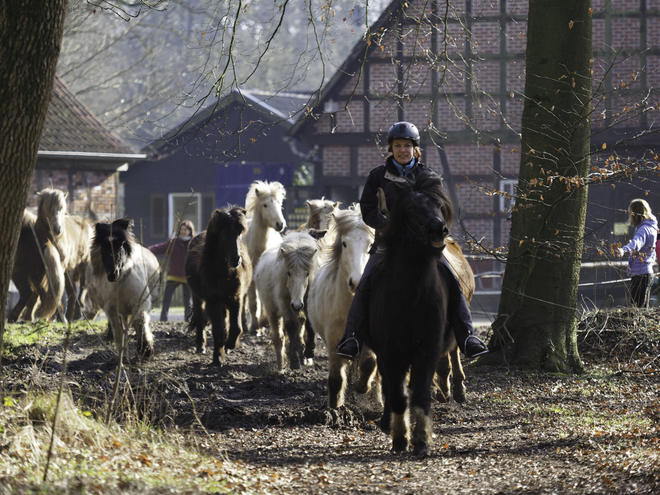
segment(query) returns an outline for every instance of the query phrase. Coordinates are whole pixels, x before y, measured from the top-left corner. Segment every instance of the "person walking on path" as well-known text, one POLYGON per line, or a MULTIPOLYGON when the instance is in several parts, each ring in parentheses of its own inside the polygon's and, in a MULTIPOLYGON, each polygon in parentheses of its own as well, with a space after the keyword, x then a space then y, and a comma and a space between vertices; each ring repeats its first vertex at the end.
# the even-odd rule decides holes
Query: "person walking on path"
POLYGON ((628 273, 631 277, 630 292, 632 303, 638 307, 648 307, 653 275, 653 268, 656 257, 655 251, 658 231, 658 225, 656 217, 652 213, 649 205, 644 199, 633 199, 628 207, 629 225, 635 227, 634 237, 624 246, 617 249, 618 256, 622 257, 628 254, 628 273))
POLYGON ((185 263, 189 247, 190 241, 194 235, 194 226, 191 221, 186 220, 181 223, 177 237, 148 247, 151 252, 157 255, 169 255, 169 260, 167 280, 165 290, 163 295, 160 321, 164 322, 168 321, 168 317, 169 309, 173 294, 177 287, 181 284, 183 289, 184 311, 184 319, 189 322, 192 312, 192 298, 190 289, 187 283, 185 271, 185 263))

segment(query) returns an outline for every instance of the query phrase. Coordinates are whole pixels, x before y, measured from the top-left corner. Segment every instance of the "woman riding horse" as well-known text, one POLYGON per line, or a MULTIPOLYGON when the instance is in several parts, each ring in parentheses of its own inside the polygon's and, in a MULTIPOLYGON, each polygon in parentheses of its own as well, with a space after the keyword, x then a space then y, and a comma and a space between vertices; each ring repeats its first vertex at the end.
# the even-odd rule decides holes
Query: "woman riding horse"
MULTIPOLYGON (((370 252, 370 256, 348 313, 345 331, 335 353, 349 359, 354 359, 359 353, 368 327, 367 312, 364 307, 369 298, 369 276, 384 255, 378 249, 379 230, 385 227, 389 212, 397 196, 395 183, 411 182, 424 170, 431 171, 421 163, 420 134, 416 126, 408 122, 397 122, 389 130, 387 136, 389 156, 384 164, 377 167, 371 171, 361 197, 360 204, 363 218, 366 224, 376 229, 376 240, 370 252)), ((456 338, 459 348, 470 358, 487 353, 489 348, 475 335, 470 311, 458 280, 444 256, 438 269, 448 282, 450 295, 450 302, 447 316, 456 338)))

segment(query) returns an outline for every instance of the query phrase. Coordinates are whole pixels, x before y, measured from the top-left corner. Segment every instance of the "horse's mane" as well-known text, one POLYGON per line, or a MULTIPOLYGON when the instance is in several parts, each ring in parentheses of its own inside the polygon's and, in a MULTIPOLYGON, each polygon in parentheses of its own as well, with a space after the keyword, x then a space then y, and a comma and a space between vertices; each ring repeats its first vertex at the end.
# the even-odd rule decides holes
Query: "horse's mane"
POLYGON ((234 237, 236 237, 247 231, 248 226, 246 214, 246 210, 239 206, 229 205, 225 207, 214 211, 207 225, 206 234, 204 241, 200 266, 207 266, 214 263, 218 253, 218 243, 220 235, 223 231, 230 231, 234 237))
POLYGON ((100 222, 95 225, 94 232, 90 249, 90 261, 92 265, 94 273, 98 276, 102 276, 105 270, 102 259, 101 252, 104 245, 109 241, 116 240, 118 245, 124 244, 126 257, 129 258, 132 253, 132 248, 135 238, 131 228, 132 221, 128 219, 125 218, 116 220, 111 223, 107 222, 100 222))
POLYGON ((283 202, 286 195, 286 190, 282 184, 276 181, 272 182, 261 181, 259 180, 252 183, 246 196, 246 208, 248 216, 251 216, 255 209, 259 196, 268 195, 274 196, 279 203, 283 202))
POLYGON ((380 234, 379 242, 385 245, 391 244, 401 237, 406 228, 406 210, 405 205, 415 194, 422 194, 429 197, 440 204, 445 217, 445 221, 449 230, 453 220, 453 207, 450 198, 443 189, 441 177, 431 171, 422 171, 415 181, 411 183, 396 183, 395 186, 399 188, 398 195, 392 207, 387 224, 380 234))
POLYGON ((319 249, 317 242, 309 233, 292 231, 285 235, 282 243, 279 248, 277 257, 278 261, 284 264, 288 271, 296 267, 302 267, 311 272, 315 272, 318 258, 316 256, 319 249))
POLYGON ((53 212, 60 211, 67 212, 66 193, 58 189, 46 188, 39 192, 38 197, 39 195, 37 218, 44 220, 53 212))
POLYGON ((358 228, 367 231, 373 235, 373 229, 367 225, 362 218, 360 206, 358 203, 353 203, 347 210, 336 210, 333 215, 334 221, 330 228, 334 239, 335 239, 329 254, 328 262, 333 263, 338 262, 341 257, 343 249, 342 242, 342 237, 348 233, 358 228))

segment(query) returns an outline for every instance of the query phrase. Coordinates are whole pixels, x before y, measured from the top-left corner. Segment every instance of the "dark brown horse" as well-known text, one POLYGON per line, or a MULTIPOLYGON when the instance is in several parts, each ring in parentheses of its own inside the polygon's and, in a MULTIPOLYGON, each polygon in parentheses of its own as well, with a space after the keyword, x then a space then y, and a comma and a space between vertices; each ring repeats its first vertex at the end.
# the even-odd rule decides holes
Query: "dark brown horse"
POLYGON ((456 344, 453 334, 446 326, 447 300, 447 285, 437 268, 442 256, 453 212, 450 200, 443 190, 441 180, 437 175, 421 174, 413 184, 402 184, 388 222, 378 243, 385 252, 382 262, 371 276, 371 295, 369 301, 369 332, 365 343, 376 352, 384 399, 384 409, 380 427, 393 436, 392 451, 405 451, 412 440, 415 454, 426 454, 431 441, 431 386, 440 357, 456 344), (414 426, 410 439, 407 415, 409 409, 414 426), (411 397, 407 397, 408 386, 411 390, 411 397))
POLYGON ((210 318, 214 342, 213 365, 220 366, 226 350, 235 348, 245 325, 244 303, 252 276, 252 268, 247 250, 243 243, 242 237, 247 230, 246 209, 236 206, 215 210, 205 230, 194 237, 191 241, 186 262, 186 275, 193 297, 193 313, 189 328, 196 330, 197 353, 206 353, 206 339, 205 326, 210 318), (229 316, 229 332, 226 326, 227 312, 229 316))

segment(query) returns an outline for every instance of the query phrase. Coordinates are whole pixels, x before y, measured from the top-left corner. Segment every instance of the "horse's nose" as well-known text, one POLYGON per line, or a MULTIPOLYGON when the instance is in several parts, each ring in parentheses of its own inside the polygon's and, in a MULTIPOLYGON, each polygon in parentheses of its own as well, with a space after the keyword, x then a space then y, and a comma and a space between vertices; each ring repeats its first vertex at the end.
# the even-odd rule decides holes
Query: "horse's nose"
POLYGON ((303 302, 301 301, 297 301, 299 302, 292 301, 291 304, 292 309, 296 312, 298 312, 302 310, 304 306, 303 302))
POLYGON ((280 232, 281 231, 282 231, 284 227, 284 224, 285 223, 277 221, 279 222, 276 222, 276 231, 280 232))
POLYGON ((349 289, 351 293, 354 293, 356 289, 356 285, 354 281, 353 277, 349 277, 348 283, 349 289))
POLYGON ((241 265, 242 261, 243 261, 241 256, 238 256, 237 263, 236 261, 235 268, 237 268, 241 265))
POLYGON ((434 240, 444 240, 448 236, 449 232, 445 222, 441 218, 437 217, 429 221, 426 226, 426 235, 429 239, 434 240))
POLYGON ((110 283, 114 283, 116 280, 116 276, 114 271, 110 272, 107 272, 107 279, 110 283))

